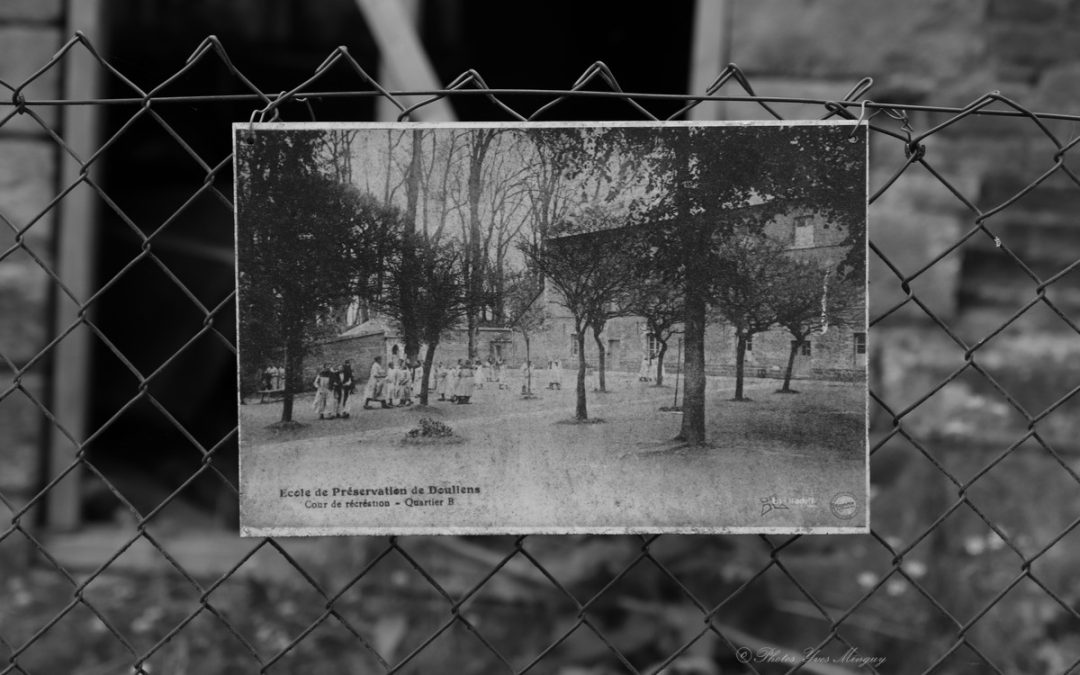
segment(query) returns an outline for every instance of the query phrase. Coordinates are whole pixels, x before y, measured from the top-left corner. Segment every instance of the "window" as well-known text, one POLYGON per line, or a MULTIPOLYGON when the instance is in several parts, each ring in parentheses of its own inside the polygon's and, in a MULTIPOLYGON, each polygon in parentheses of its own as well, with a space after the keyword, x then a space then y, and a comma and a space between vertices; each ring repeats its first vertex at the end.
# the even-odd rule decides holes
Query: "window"
POLYGON ((812 220, 812 216, 806 215, 794 217, 794 225, 793 248, 808 248, 814 246, 814 228, 812 220))
POLYGON ((866 354, 866 332, 858 332, 854 334, 854 348, 856 354, 866 354))
POLYGON ((745 348, 747 352, 753 351, 753 335, 748 335, 745 339, 745 348))
POLYGON ((659 353, 660 345, 659 341, 654 334, 648 333, 646 336, 647 343, 646 347, 647 351, 647 357, 651 360, 657 358, 659 353))
MULTIPOLYGON (((811 343, 808 341, 804 341, 801 346, 800 352, 802 356, 811 356, 811 343)), ((796 341, 792 339, 791 344, 792 349, 796 349, 796 341)))
POLYGON ((576 334, 570 334, 570 355, 574 357, 578 356, 578 343, 576 334))

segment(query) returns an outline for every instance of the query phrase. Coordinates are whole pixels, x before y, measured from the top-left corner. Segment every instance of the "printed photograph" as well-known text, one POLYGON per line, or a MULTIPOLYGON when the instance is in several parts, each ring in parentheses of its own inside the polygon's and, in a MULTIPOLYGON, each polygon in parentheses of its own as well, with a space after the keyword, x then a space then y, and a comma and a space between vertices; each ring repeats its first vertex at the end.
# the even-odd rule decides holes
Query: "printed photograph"
POLYGON ((244 535, 701 532, 764 533, 867 532, 869 523, 867 434, 866 125, 826 122, 421 124, 285 123, 235 125, 241 521, 244 535))

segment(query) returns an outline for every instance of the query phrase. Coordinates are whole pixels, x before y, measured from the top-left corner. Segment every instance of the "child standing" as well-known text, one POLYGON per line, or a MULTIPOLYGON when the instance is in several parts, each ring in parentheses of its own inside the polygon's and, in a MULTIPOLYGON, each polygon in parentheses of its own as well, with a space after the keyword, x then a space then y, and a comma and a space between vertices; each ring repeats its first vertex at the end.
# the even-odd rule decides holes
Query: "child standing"
POLYGON ((316 392, 313 407, 320 420, 325 419, 325 414, 332 394, 331 385, 331 378, 332 372, 328 363, 323 363, 315 378, 314 383, 316 392))

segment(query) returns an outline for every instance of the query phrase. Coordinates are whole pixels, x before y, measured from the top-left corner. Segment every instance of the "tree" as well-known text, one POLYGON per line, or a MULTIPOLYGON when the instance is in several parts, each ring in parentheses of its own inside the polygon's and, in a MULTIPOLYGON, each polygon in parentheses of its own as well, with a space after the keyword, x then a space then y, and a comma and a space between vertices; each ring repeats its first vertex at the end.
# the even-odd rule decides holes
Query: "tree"
MULTIPOLYGON (((542 302, 543 288, 543 280, 525 270, 508 281, 507 301, 508 305, 508 326, 515 328, 521 332, 526 347, 526 362, 531 362, 531 336, 545 327, 549 318, 547 310, 542 302)), ((526 384, 526 394, 531 394, 531 368, 529 378, 526 384)))
POLYGON ((444 334, 459 325, 468 308, 467 302, 468 292, 464 269, 464 255, 457 240, 445 240, 438 244, 415 238, 407 227, 400 225, 400 219, 394 238, 396 253, 385 262, 381 294, 372 296, 372 303, 399 327, 406 321, 414 322, 413 329, 418 337, 427 347, 422 364, 422 378, 419 399, 421 405, 428 405, 430 375, 436 349, 444 334), (407 306, 400 302, 402 288, 408 288, 412 296, 407 306), (412 244, 407 250, 399 244, 406 238, 412 238, 412 244))
POLYGON ((419 237, 416 230, 416 224, 423 159, 422 152, 423 130, 413 129, 409 164, 406 173, 406 205, 404 214, 400 219, 400 228, 396 241, 399 264, 399 273, 395 275, 398 316, 406 359, 411 362, 419 355, 421 316, 414 299, 420 290, 413 282, 419 282, 420 262, 417 250, 419 237))
POLYGON ((464 273, 464 256, 459 245, 454 242, 446 242, 440 245, 425 243, 416 250, 416 260, 419 270, 419 282, 416 286, 416 306, 420 321, 421 335, 427 347, 423 364, 420 400, 421 405, 428 405, 430 375, 436 348, 445 332, 459 325, 468 308, 467 300, 468 296, 464 273))
POLYGON ((796 393, 790 386, 794 364, 798 352, 806 343, 812 333, 819 331, 823 333, 831 327, 842 327, 852 324, 854 316, 862 306, 862 295, 855 281, 841 279, 833 266, 808 260, 789 259, 776 302, 776 323, 786 329, 792 338, 783 384, 780 393, 796 393))
POLYGON ((552 130, 530 130, 525 132, 532 143, 535 152, 526 183, 528 192, 535 240, 546 239, 548 230, 563 219, 571 202, 567 182, 564 178, 572 157, 578 152, 580 145, 572 135, 552 130))
POLYGON ((244 361, 270 351, 281 354, 285 372, 281 424, 292 424, 294 395, 304 388, 301 376, 305 339, 316 326, 317 319, 350 297, 378 265, 374 242, 380 239, 382 223, 377 203, 331 177, 334 168, 318 157, 327 131, 299 131, 286 134, 255 134, 252 143, 238 143, 238 284, 241 322, 240 352, 244 361))
POLYGON ((468 358, 476 358, 476 342, 481 310, 485 304, 484 281, 484 274, 486 266, 486 251, 482 250, 481 209, 481 199, 484 186, 483 176, 484 164, 493 140, 502 131, 491 129, 478 129, 469 134, 467 140, 468 163, 467 186, 468 221, 466 231, 466 275, 468 290, 467 307, 468 358))
POLYGON ((645 270, 633 290, 625 307, 628 314, 639 316, 643 318, 649 333, 658 344, 656 368, 656 386, 663 386, 663 364, 670 339, 681 332, 681 324, 685 315, 684 294, 654 275, 649 270, 645 270))
POLYGON ((601 336, 609 320, 625 314, 631 259, 628 254, 637 235, 627 228, 656 196, 657 189, 638 170, 622 129, 593 128, 584 130, 566 129, 532 130, 529 134, 534 148, 531 180, 525 182, 525 191, 530 197, 534 242, 543 240, 547 233, 569 219, 579 237, 590 237, 599 232, 605 248, 597 253, 607 258, 612 269, 621 269, 623 284, 605 300, 596 302, 588 309, 587 323, 597 348, 598 390, 606 393, 607 349, 601 336))
POLYGON ((603 280, 608 292, 594 295, 587 309, 587 322, 592 332, 597 351, 598 391, 606 393, 606 348, 602 338, 602 334, 608 322, 614 318, 626 315, 628 302, 632 295, 635 280, 631 272, 637 262, 633 255, 638 252, 637 231, 623 227, 616 217, 602 206, 593 204, 584 208, 578 216, 576 227, 586 231, 578 237, 594 237, 604 248, 596 254, 604 257, 605 273, 611 276, 603 280))
MULTIPOLYGON (((865 216, 865 143, 846 126, 793 126, 678 127, 644 133, 628 128, 628 149, 635 154, 638 171, 653 183, 669 186, 660 198, 654 200, 643 220, 653 226, 648 229, 653 266, 684 298, 684 369, 686 386, 682 426, 678 438, 692 445, 705 443, 705 405, 704 340, 711 280, 722 267, 722 255, 731 237, 740 232, 759 235, 769 221, 797 205, 812 203, 821 215, 848 232, 847 245, 861 247, 865 216)), ((861 258, 850 256, 844 274, 861 258)))
POLYGON ((786 275, 791 267, 784 244, 768 237, 746 235, 732 238, 722 252, 718 261, 720 266, 711 290, 710 303, 720 317, 734 328, 736 339, 736 380, 733 400, 743 402, 744 365, 747 342, 754 335, 768 330, 778 322, 778 305, 784 290, 786 275))
POLYGON ((626 269, 624 259, 618 255, 613 255, 624 235, 622 231, 586 232, 575 231, 565 227, 542 243, 522 242, 519 247, 533 273, 542 276, 556 293, 555 301, 567 309, 573 318, 578 357, 575 418, 581 421, 588 419, 585 389, 586 370, 585 347, 586 334, 596 319, 596 308, 617 301, 627 293, 631 278, 626 269))

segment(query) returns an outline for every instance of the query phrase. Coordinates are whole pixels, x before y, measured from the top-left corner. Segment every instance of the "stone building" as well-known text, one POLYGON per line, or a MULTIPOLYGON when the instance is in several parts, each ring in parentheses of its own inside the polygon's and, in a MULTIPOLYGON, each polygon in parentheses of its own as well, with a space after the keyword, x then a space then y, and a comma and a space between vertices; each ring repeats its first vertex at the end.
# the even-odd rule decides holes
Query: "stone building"
MULTIPOLYGON (((857 326, 834 327, 822 333, 812 335, 796 358, 793 373, 795 377, 822 379, 851 379, 865 376, 867 344, 863 311, 847 323, 857 326)), ((848 233, 809 210, 797 209, 768 223, 764 230, 766 235, 788 244, 793 257, 816 260, 826 267, 835 267, 845 255, 847 247, 841 244, 848 233)), ((629 316, 610 319, 600 337, 605 347, 605 367, 611 371, 638 372, 643 359, 656 359, 658 346, 642 317, 629 316)), ((573 316, 557 300, 556 292, 550 290, 545 295, 546 308, 552 318, 546 330, 536 336, 536 351, 539 360, 561 359, 566 366, 577 362, 577 343, 573 333, 573 316)), ((748 346, 745 363, 747 376, 781 377, 787 364, 792 338, 784 329, 778 327, 754 336, 748 346)), ((718 320, 708 326, 706 332, 706 373, 713 375, 733 375, 735 368, 735 338, 733 328, 718 320)), ((679 336, 670 340, 664 368, 672 372, 677 368, 679 336)), ((585 347, 586 362, 591 366, 596 366, 599 351, 590 330, 585 347)))
MULTIPOLYGON (((384 366, 392 359, 404 358, 404 345, 398 331, 385 319, 373 318, 349 329, 336 336, 319 341, 309 346, 304 361, 304 383, 313 382, 317 368, 323 363, 340 364, 346 359, 352 359, 354 370, 360 377, 365 377, 375 356, 382 356, 384 366)), ((520 333, 505 328, 493 327, 479 327, 476 343, 478 357, 486 361, 489 357, 513 366, 519 366, 524 358, 525 346, 520 333)), ((436 348, 434 363, 452 364, 468 357, 468 334, 462 327, 448 332, 440 341, 436 348)), ((420 359, 426 354, 426 346, 421 346, 420 359)))

